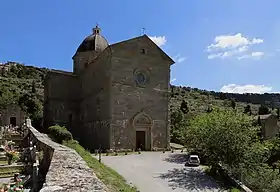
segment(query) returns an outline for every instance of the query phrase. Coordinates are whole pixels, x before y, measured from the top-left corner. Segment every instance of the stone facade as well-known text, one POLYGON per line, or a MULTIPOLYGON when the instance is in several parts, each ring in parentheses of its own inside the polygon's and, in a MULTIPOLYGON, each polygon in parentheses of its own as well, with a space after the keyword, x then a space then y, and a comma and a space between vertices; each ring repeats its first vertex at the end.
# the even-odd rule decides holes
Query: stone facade
POLYGON ((278 135, 279 133, 279 128, 277 124, 278 121, 277 116, 270 114, 266 114, 268 115, 260 115, 254 118, 257 119, 261 122, 258 123, 260 124, 262 129, 261 128, 261 133, 264 139, 269 139, 278 135))
POLYGON ((49 73, 45 79, 44 125, 46 129, 49 125, 58 124, 65 125, 73 134, 86 148, 91 149, 103 148, 104 149, 129 149, 142 148, 146 150, 169 147, 169 115, 168 111, 170 71, 170 66, 175 62, 145 35, 111 45, 106 45, 106 41, 98 34, 93 34, 85 39, 78 49, 73 58, 74 64, 73 69, 73 73, 53 71, 49 73), (83 53, 78 51, 83 49, 83 53), (104 50, 100 49, 104 46, 104 50))
POLYGON ((21 110, 21 108, 17 105, 9 105, 7 108, 0 111, 0 126, 4 126, 11 125, 11 124, 15 126, 19 126, 23 121, 24 123, 25 116, 25 112, 21 110))

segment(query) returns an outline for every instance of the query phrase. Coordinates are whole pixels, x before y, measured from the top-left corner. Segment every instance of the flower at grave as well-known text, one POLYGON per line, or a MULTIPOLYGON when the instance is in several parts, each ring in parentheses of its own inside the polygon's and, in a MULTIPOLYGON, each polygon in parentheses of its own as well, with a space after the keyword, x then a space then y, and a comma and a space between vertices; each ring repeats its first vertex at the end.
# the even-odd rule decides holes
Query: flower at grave
POLYGON ((15 162, 19 160, 20 159, 19 154, 20 153, 14 150, 6 150, 6 155, 9 161, 11 162, 15 162))

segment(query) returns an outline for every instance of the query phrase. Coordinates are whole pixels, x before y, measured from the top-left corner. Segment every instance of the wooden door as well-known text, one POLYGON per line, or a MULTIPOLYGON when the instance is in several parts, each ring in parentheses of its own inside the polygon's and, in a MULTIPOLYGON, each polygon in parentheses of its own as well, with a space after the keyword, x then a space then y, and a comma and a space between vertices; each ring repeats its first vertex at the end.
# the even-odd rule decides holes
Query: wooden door
POLYGON ((146 140, 145 135, 146 135, 145 131, 136 131, 136 149, 137 151, 140 147, 141 151, 145 150, 146 140))

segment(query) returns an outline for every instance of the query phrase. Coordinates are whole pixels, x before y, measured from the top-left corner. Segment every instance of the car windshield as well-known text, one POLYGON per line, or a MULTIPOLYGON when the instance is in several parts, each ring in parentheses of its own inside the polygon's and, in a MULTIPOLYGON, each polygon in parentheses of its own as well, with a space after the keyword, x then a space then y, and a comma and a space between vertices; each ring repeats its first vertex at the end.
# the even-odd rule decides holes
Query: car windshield
POLYGON ((190 160, 193 161, 197 161, 199 159, 196 157, 190 157, 190 160))

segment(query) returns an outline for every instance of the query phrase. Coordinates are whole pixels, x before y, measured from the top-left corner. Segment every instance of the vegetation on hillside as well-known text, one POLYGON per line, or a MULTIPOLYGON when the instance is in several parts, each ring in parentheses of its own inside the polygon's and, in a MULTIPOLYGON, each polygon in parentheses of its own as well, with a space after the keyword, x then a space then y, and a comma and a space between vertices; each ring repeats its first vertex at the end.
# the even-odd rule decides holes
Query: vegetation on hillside
MULTIPOLYGON (((49 69, 30 66, 24 66, 26 65, 12 62, 8 62, 4 64, 0 64, 0 109, 5 107, 9 104, 15 103, 20 105, 28 114, 33 119, 38 119, 42 117, 43 90, 44 92, 43 81, 45 76, 49 69)), ((280 94, 236 94, 215 92, 213 91, 200 90, 196 88, 171 86, 170 112, 173 112, 180 108, 182 101, 186 101, 186 109, 189 117, 195 116, 204 112, 216 106, 226 108, 232 107, 232 105, 235 105, 237 109, 242 111, 249 103, 253 114, 257 114, 259 106, 262 105, 272 108, 276 108, 278 102, 280 102, 280 94)))
POLYGON ((43 91, 44 89, 43 84, 43 80, 48 69, 32 67, 33 66, 26 66, 22 64, 12 63, 14 62, 9 62, 5 64, 0 64, 0 110, 6 108, 8 105, 13 104, 19 105, 27 114, 33 121, 35 127, 39 127, 41 123, 43 112, 43 91))

